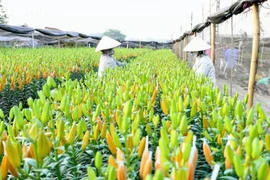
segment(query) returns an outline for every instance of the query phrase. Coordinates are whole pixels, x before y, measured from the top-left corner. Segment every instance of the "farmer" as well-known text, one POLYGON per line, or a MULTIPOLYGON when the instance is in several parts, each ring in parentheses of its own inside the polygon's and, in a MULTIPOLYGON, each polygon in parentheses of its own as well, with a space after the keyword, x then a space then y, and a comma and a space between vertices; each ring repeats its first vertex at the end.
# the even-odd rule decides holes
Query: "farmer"
POLYGON ((270 77, 265 77, 267 78, 263 78, 257 81, 256 86, 257 89, 263 94, 265 94, 270 95, 270 77))
POLYGON ((120 45, 121 43, 113 39, 106 36, 103 36, 99 43, 98 44, 96 48, 96 52, 101 51, 102 53, 101 57, 100 58, 100 62, 98 72, 98 77, 100 77, 101 78, 104 71, 108 68, 114 68, 118 66, 124 66, 124 64, 118 61, 111 56, 115 53, 114 52, 113 48, 114 48, 120 45))
POLYGON ((195 70, 196 75, 203 75, 209 78, 213 81, 213 82, 216 87, 215 69, 212 60, 207 56, 205 52, 206 50, 211 48, 211 46, 203 40, 201 38, 195 37, 195 38, 190 41, 190 42, 183 50, 187 52, 191 52, 195 54, 196 61, 193 67, 194 72, 195 70))
POLYGON ((230 48, 226 50, 224 60, 225 58, 225 65, 223 73, 225 77, 226 79, 227 77, 227 73, 230 72, 231 72, 231 67, 234 72, 236 71, 236 70, 238 58, 239 50, 234 47, 232 48, 230 48))

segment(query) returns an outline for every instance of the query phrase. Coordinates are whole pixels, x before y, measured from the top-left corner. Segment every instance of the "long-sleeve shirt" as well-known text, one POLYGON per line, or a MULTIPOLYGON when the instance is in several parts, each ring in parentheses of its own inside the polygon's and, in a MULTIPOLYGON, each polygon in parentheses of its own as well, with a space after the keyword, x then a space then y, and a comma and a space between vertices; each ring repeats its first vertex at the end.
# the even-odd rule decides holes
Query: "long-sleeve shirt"
POLYGON ((193 70, 194 70, 196 75, 203 75, 207 77, 213 81, 215 86, 216 86, 216 80, 215 73, 215 69, 212 61, 208 56, 204 55, 203 56, 197 57, 196 60, 195 65, 194 63, 193 70))
POLYGON ((226 50, 225 54, 225 58, 226 64, 227 62, 226 68, 231 68, 236 66, 237 64, 237 62, 239 50, 238 50, 234 48, 235 49, 230 49, 226 50))
POLYGON ((111 56, 102 54, 100 58, 100 62, 98 72, 98 76, 101 77, 102 77, 103 72, 108 68, 115 68, 117 66, 124 66, 124 64, 116 60, 111 56))

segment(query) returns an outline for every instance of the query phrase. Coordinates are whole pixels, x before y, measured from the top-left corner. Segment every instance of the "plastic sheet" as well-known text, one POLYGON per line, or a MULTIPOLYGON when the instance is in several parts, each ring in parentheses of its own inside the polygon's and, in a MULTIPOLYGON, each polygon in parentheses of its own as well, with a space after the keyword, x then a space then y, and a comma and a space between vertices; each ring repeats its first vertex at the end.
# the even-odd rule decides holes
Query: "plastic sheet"
POLYGON ((15 26, 0 24, 0 29, 4 30, 8 32, 20 34, 27 34, 31 32, 34 32, 35 29, 27 27, 15 26))

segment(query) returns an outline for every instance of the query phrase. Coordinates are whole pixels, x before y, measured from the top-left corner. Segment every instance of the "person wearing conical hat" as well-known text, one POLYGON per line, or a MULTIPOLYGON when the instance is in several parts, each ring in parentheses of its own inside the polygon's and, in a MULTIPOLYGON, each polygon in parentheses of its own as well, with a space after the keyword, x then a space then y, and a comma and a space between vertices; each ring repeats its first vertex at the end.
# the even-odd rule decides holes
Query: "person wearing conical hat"
POLYGON ((187 52, 191 52, 195 54, 196 60, 192 70, 194 70, 196 75, 203 75, 207 77, 212 80, 215 86, 216 86, 215 68, 214 67, 212 60, 209 57, 205 52, 206 50, 211 48, 211 46, 206 42, 200 38, 196 37, 195 38, 190 41, 190 42, 183 50, 187 52))
POLYGON ((98 44, 96 48, 96 52, 97 52, 101 51, 102 53, 100 60, 98 72, 98 76, 101 78, 104 72, 107 68, 114 68, 118 66, 124 66, 124 64, 118 61, 112 57, 114 53, 114 52, 113 48, 118 47, 121 43, 109 37, 105 36, 104 35, 98 44))

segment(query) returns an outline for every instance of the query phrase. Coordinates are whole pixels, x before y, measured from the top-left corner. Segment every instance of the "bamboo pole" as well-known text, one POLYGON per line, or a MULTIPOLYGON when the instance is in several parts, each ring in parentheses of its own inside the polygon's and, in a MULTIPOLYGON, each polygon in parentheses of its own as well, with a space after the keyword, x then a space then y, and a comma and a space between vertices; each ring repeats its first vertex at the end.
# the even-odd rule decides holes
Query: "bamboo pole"
POLYGON ((177 57, 177 42, 175 42, 175 52, 174 52, 176 55, 177 57))
MULTIPOLYGON (((234 38, 233 23, 233 17, 231 17, 231 52, 230 57, 231 61, 233 61, 232 58, 233 58, 234 42, 234 38)), ((234 68, 232 64, 230 70, 230 96, 232 96, 233 91, 233 87, 232 83, 233 79, 233 72, 234 68)), ((233 0, 231 0, 231 4, 233 4, 233 0)))
MULTIPOLYGON (((183 42, 183 49, 186 45, 186 37, 184 37, 183 42)), ((187 60, 184 58, 186 58, 185 51, 183 51, 183 60, 187 60)))
POLYGON ((32 48, 34 48, 34 31, 32 34, 32 48))
POLYGON ((179 59, 179 42, 180 41, 176 42, 176 54, 179 59))
POLYGON ((248 100, 248 109, 250 109, 253 105, 254 92, 255 78, 257 69, 258 57, 259 48, 260 34, 260 29, 259 12, 259 8, 258 4, 253 4, 253 31, 254 29, 253 39, 252 56, 251 60, 250 75, 249 80, 248 93, 249 97, 248 100))
MULTIPOLYGON (((187 61, 188 59, 188 55, 186 51, 184 54, 184 60, 187 61)), ((185 39, 185 48, 187 46, 188 42, 188 36, 186 36, 185 39)))
POLYGON ((178 58, 178 42, 176 42, 175 45, 175 50, 176 52, 175 53, 178 58))
MULTIPOLYGON (((211 13, 212 8, 211 4, 211 0, 209 0, 209 16, 210 16, 212 12, 211 13)), ((209 42, 211 42, 211 27, 209 30, 209 42)))
POLYGON ((78 38, 76 36, 75 43, 75 48, 77 48, 78 38))
POLYGON ((60 48, 60 37, 58 40, 58 48, 60 48))
MULTIPOLYGON (((202 24, 204 21, 204 4, 202 2, 202 24)), ((204 41, 204 31, 202 31, 202 38, 204 41)))
POLYGON ((179 59, 182 59, 182 40, 180 40, 179 43, 179 59))
POLYGON ((211 24, 211 58, 214 65, 215 63, 215 52, 216 46, 215 48, 216 33, 216 25, 215 24, 211 24))

